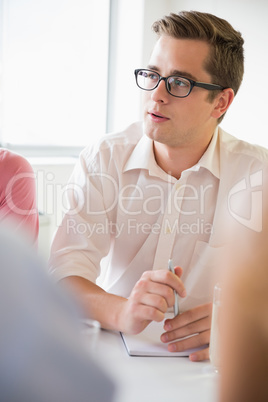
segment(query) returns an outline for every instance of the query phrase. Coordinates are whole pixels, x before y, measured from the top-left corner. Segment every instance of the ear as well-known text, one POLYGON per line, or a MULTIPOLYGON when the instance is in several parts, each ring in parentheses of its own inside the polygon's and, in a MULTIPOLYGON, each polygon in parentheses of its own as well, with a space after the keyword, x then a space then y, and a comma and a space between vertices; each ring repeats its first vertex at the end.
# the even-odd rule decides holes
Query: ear
POLYGON ((231 104, 234 98, 234 93, 233 89, 229 88, 225 88, 227 89, 222 90, 220 94, 215 98, 214 103, 215 101, 215 106, 212 112, 211 116, 217 119, 221 117, 227 110, 231 104))

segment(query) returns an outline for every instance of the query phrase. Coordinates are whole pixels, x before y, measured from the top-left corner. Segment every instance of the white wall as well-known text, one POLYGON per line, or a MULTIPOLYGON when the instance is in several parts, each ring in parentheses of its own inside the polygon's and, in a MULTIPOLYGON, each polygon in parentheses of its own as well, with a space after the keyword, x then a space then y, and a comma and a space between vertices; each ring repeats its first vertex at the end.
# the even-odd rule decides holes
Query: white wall
POLYGON ((29 158, 29 161, 33 167, 37 180, 37 198, 38 208, 41 213, 44 213, 40 217, 39 244, 39 251, 43 258, 48 259, 49 255, 52 237, 56 229, 60 224, 63 216, 63 212, 66 207, 65 196, 66 186, 73 169, 76 159, 74 158, 29 158))

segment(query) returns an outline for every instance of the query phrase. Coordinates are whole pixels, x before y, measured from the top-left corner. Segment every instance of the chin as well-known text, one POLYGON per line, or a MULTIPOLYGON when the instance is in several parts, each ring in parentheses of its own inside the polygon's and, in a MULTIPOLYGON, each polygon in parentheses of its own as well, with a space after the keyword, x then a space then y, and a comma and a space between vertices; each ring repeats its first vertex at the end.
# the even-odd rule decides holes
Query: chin
POLYGON ((143 124, 143 130, 145 135, 147 135, 147 137, 153 140, 154 140, 158 141, 159 133, 159 129, 157 127, 153 127, 151 123, 145 120, 143 124))
POLYGON ((165 144, 167 139, 162 130, 160 132, 159 128, 150 127, 150 125, 148 125, 144 124, 144 134, 149 138, 154 141, 159 142, 165 144))

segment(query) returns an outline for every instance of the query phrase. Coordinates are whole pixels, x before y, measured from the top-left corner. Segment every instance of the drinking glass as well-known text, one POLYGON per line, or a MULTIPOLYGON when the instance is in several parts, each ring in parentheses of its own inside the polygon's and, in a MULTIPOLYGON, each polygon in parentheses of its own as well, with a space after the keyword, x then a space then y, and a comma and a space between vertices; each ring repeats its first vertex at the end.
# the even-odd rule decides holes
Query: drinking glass
POLYGON ((219 372, 221 366, 220 351, 220 319, 222 304, 222 289, 220 284, 216 284, 214 288, 213 298, 212 317, 211 328, 210 345, 209 350, 210 360, 215 371, 219 372))

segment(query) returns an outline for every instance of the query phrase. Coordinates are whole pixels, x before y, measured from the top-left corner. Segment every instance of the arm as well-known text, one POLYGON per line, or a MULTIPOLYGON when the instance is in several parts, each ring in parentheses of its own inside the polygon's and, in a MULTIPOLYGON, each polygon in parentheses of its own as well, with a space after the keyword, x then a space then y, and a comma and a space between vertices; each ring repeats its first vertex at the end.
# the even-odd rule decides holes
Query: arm
POLYGON ((135 285, 128 299, 108 293, 93 283, 83 278, 77 277, 69 277, 62 280, 62 284, 72 289, 77 296, 84 310, 85 314, 99 321, 103 328, 136 334, 140 332, 152 321, 162 321, 168 308, 174 305, 174 294, 173 290, 176 290, 181 297, 185 297, 185 291, 183 283, 178 276, 166 270, 159 270, 155 271, 148 271, 144 273, 140 279, 135 285))
MULTIPOLYGON (((95 284, 100 272, 101 261, 108 254, 113 243, 115 234, 108 229, 106 223, 117 223, 117 202, 118 192, 115 185, 118 180, 111 164, 106 168, 104 160, 99 161, 102 155, 97 155, 93 162, 89 163, 92 158, 82 154, 70 180, 68 192, 68 198, 69 210, 65 215, 61 224, 54 238, 51 250, 50 271, 56 280, 72 289, 83 308, 85 316, 91 317, 99 321, 103 328, 130 333, 138 333, 148 325, 152 320, 159 321, 163 320, 166 310, 174 304, 174 289, 183 297, 184 286, 179 277, 166 270, 148 271, 129 279, 129 289, 120 293, 125 297, 109 294, 95 284), (93 172, 104 170, 109 173, 101 174, 93 172), (102 227, 106 230, 97 230, 102 227)), ((150 270, 150 263, 145 264, 150 270)), ((130 242, 130 252, 132 246, 130 242)))

